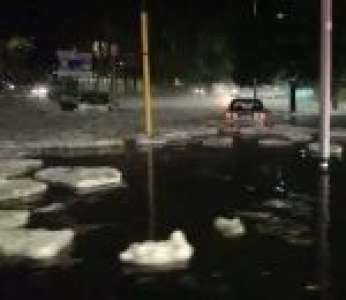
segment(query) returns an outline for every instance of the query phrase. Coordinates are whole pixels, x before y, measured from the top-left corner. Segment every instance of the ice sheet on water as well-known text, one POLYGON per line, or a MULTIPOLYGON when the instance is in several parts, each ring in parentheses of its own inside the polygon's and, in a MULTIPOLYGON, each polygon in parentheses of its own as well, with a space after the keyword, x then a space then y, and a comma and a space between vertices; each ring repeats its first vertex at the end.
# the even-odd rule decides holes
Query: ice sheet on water
POLYGON ((30 197, 42 194, 47 190, 47 185, 44 183, 36 181, 29 179, 18 179, 16 180, 0 180, 0 203, 8 200, 24 198, 23 199, 24 202, 30 202, 30 197))
POLYGON ((223 236, 227 238, 236 238, 245 235, 246 231, 246 228, 244 224, 239 217, 235 217, 231 219, 219 216, 214 219, 214 228, 223 236))
POLYGON ((39 229, 15 229, 11 230, 0 230, 0 255, 6 258, 18 258, 38 260, 49 260, 54 259, 65 249, 71 246, 75 235, 74 231, 68 229, 57 231, 51 231, 39 229))
POLYGON ((126 249, 119 254, 119 258, 121 262, 129 264, 137 268, 141 271, 146 271, 150 272, 155 271, 167 271, 179 269, 187 265, 194 252, 194 248, 190 245, 182 231, 176 229, 167 240, 155 241, 150 240, 137 243, 133 243, 126 249))
POLYGON ((217 148, 231 148, 233 145, 233 138, 231 137, 208 137, 202 141, 202 145, 206 147, 217 148))
POLYGON ((155 136, 150 138, 143 134, 139 134, 135 136, 135 141, 138 146, 153 146, 157 147, 159 146, 163 146, 169 141, 163 136, 155 136))
POLYGON ((258 141, 259 146, 264 147, 286 147, 292 145, 293 142, 289 140, 284 139, 272 138, 263 138, 258 141))
POLYGON ((29 220, 30 214, 29 210, 0 210, 0 230, 7 229, 12 229, 14 228, 23 227, 27 224, 29 220))
POLYGON ((53 167, 51 168, 47 168, 37 172, 34 177, 38 180, 48 182, 52 184, 60 185, 79 190, 89 190, 89 188, 92 193, 92 189, 106 186, 113 187, 123 186, 122 173, 118 169, 109 167, 53 167))
POLYGON ((41 168, 43 166, 43 162, 41 160, 37 159, 0 159, 0 178, 4 178, 6 179, 12 177, 19 176, 41 168))
MULTIPOLYGON (((331 144, 330 147, 330 152, 331 156, 338 157, 340 157, 341 156, 343 152, 343 148, 341 145, 335 144, 331 144)), ((312 143, 309 143, 307 147, 310 152, 313 156, 319 156, 320 154, 320 143, 316 142, 312 143)))

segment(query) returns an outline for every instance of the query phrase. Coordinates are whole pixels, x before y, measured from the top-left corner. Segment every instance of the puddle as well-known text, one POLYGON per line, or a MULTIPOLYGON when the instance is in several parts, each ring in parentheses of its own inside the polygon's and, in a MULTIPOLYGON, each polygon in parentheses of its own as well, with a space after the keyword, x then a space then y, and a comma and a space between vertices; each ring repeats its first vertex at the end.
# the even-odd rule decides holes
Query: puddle
POLYGON ((73 261, 58 268, 34 269, 27 266, 7 267, 0 272, 0 289, 1 299, 21 299, 29 294, 36 299, 236 299, 333 299, 331 293, 344 299, 346 292, 343 286, 346 244, 343 239, 345 202, 343 198, 346 163, 342 161, 333 161, 331 176, 320 175, 313 160, 308 157, 301 158, 298 154, 299 146, 260 149, 256 140, 249 139, 245 141, 235 141, 232 148, 212 148, 197 144, 182 146, 166 146, 159 149, 140 151, 133 146, 117 156, 49 157, 44 159, 45 167, 58 166, 113 166, 122 170, 127 186, 120 189, 103 190, 91 195, 76 195, 60 188, 50 188, 45 198, 45 205, 58 202, 57 209, 39 210, 31 220, 31 227, 61 228, 72 227, 77 231, 77 241, 72 253, 73 261), (164 272, 136 272, 135 268, 120 263, 118 259, 119 252, 133 242, 151 239, 159 240, 164 239, 175 229, 181 229, 195 249, 195 254, 186 267, 164 272), (300 228, 309 228, 309 243, 289 243, 286 238, 270 234, 266 235, 256 229, 258 222, 266 222, 273 214, 286 234, 285 222, 290 223, 289 233, 296 239, 300 228), (246 227, 246 234, 236 239, 228 239, 219 234, 212 225, 217 216, 234 217, 238 212, 246 227), (286 201, 309 202, 311 206, 303 217, 263 205, 267 200, 282 199, 286 201), (284 180, 286 193, 278 193, 275 188, 280 180, 284 180))

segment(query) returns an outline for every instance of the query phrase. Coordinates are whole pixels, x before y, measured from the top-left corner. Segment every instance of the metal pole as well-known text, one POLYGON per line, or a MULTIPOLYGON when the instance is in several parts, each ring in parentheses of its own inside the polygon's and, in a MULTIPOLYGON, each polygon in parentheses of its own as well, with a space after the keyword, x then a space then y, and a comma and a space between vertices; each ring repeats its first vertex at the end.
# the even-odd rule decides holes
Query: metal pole
POLYGON ((331 99, 331 70, 332 66, 331 62, 332 44, 331 46, 332 24, 332 0, 321 0, 321 46, 320 69, 320 152, 321 160, 320 167, 324 170, 328 170, 329 166, 330 152, 330 121, 331 99))
MULTIPOLYGON (((256 99, 257 97, 257 79, 256 74, 255 72, 255 76, 253 80, 253 98, 256 99)), ((256 24, 255 24, 257 27, 257 21, 256 23, 257 15, 257 0, 254 0, 253 5, 253 14, 255 21, 256 24)), ((254 42, 254 49, 256 48, 256 44, 254 42)))
POLYGON ((149 138, 153 136, 152 106, 151 96, 150 81, 150 73, 149 54, 149 50, 148 27, 148 16, 146 4, 146 0, 142 0, 141 17, 141 28, 142 54, 143 82, 142 87, 143 91, 144 111, 144 124, 145 132, 149 138))

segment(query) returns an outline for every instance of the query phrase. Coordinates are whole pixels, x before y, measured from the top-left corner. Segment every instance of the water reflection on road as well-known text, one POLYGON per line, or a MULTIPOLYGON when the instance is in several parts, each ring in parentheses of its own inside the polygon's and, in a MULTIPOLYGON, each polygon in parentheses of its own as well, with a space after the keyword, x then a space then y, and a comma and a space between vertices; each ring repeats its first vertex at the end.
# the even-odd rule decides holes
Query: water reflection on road
POLYGON ((332 299, 331 294, 330 261, 330 252, 329 237, 330 215, 330 181, 329 174, 320 174, 320 193, 318 209, 318 218, 319 240, 319 250, 318 261, 320 265, 320 275, 319 277, 321 289, 321 300, 327 300, 332 299))

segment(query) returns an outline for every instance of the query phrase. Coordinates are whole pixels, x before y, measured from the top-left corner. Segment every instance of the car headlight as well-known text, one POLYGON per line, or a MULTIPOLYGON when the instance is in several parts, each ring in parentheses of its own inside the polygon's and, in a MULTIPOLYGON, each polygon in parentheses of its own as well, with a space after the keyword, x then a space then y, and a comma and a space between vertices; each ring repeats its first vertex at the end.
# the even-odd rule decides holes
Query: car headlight
POLYGON ((11 83, 8 84, 8 89, 10 90, 14 90, 15 89, 15 85, 11 83))
POLYGON ((205 88, 201 87, 196 87, 192 89, 192 92, 197 95, 206 95, 206 93, 207 93, 205 88))
POLYGON ((48 96, 49 90, 47 86, 36 86, 32 88, 31 93, 30 91, 31 96, 41 98, 46 98, 48 96))

